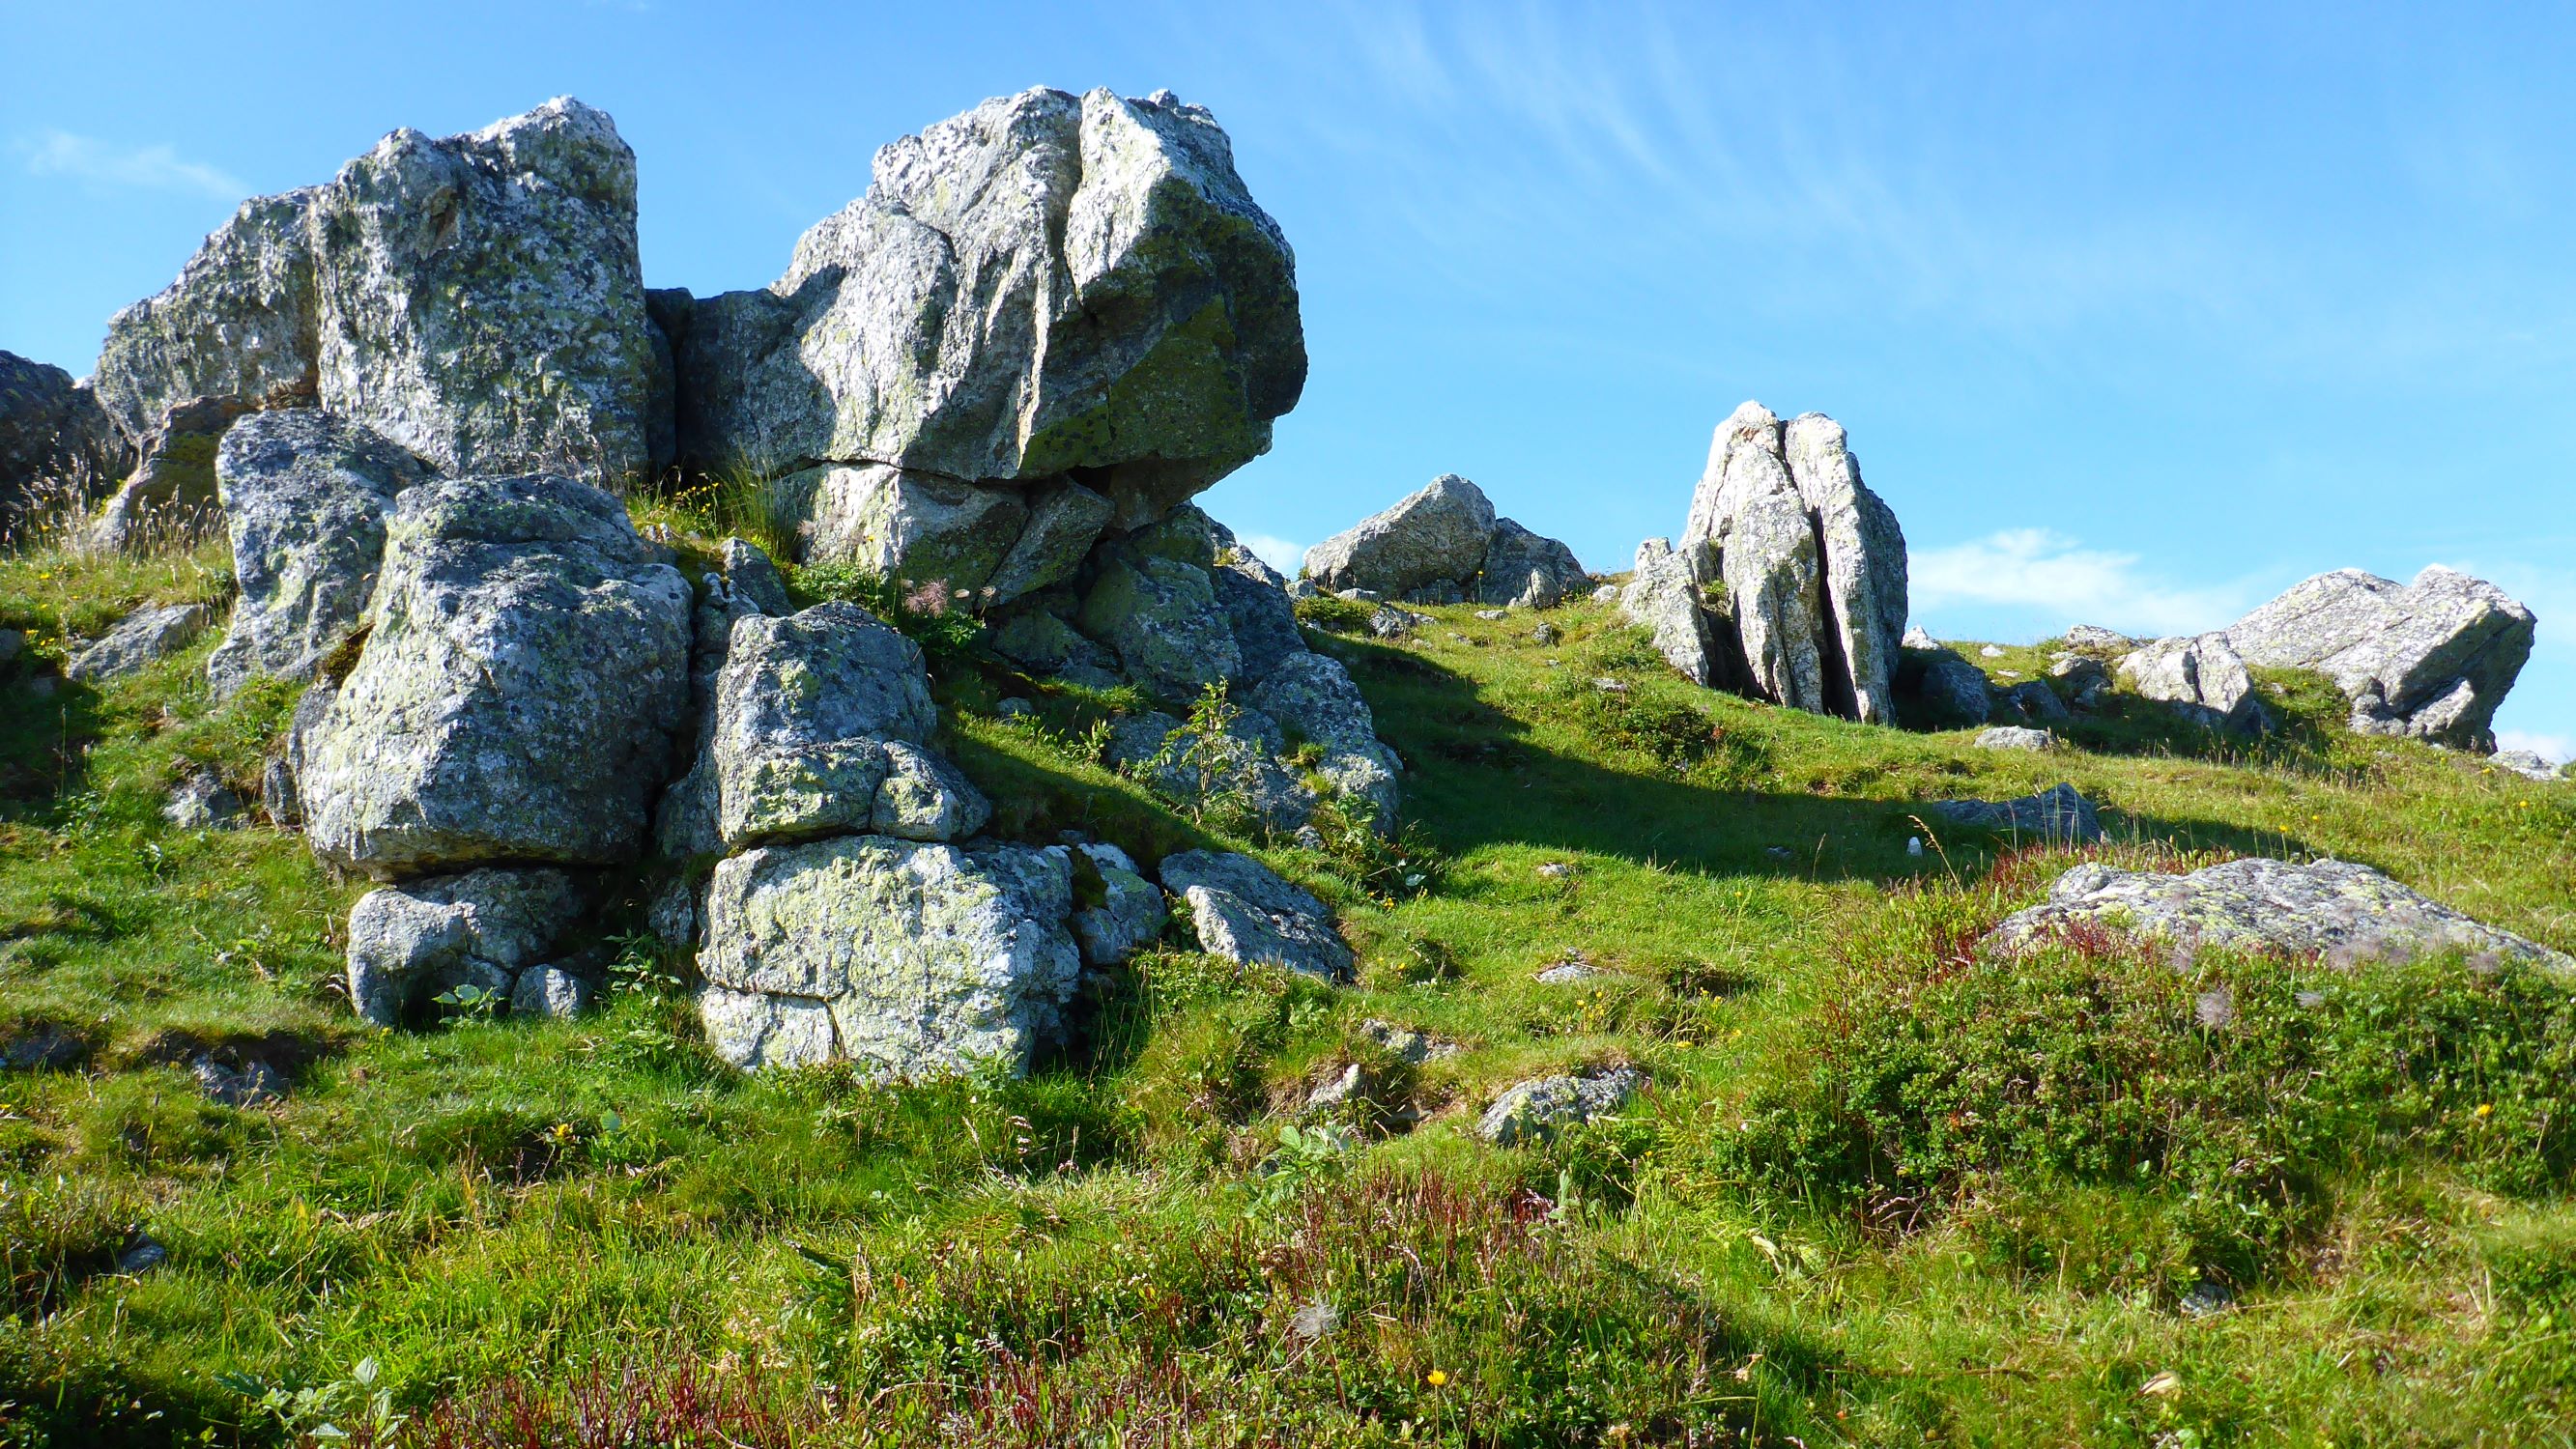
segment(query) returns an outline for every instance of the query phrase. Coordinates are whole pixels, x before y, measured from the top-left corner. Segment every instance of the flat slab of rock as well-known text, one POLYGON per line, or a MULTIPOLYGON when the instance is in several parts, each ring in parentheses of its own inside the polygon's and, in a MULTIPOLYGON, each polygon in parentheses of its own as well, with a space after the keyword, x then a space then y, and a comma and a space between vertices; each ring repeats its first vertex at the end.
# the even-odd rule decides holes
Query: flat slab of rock
POLYGON ((1928 808, 1954 823, 2007 836, 2056 843, 2091 843, 2102 839, 2102 830, 2094 807, 2069 784, 2061 783, 2044 792, 2004 801, 1955 800, 1935 802, 1928 808))
POLYGON ((106 635, 74 654, 64 669, 67 676, 94 684, 130 675, 185 649, 207 628, 212 612, 204 604, 176 604, 144 607, 127 616, 106 635))
POLYGON ((374 588, 385 541, 384 516, 401 492, 427 479, 429 473, 413 455, 354 422, 320 409, 296 407, 250 415, 228 429, 216 455, 215 479, 231 541, 239 592, 226 637, 207 661, 209 683, 218 698, 228 697, 255 675, 306 679, 357 631, 374 588))
POLYGON ((996 846, 974 849, 872 836, 756 849, 718 864, 709 889, 700 968, 710 986, 699 1002, 709 1041, 724 1058, 746 1068, 849 1060, 884 1078, 909 1079, 999 1066, 1022 1071, 1036 1047, 1057 1033, 1082 965, 1068 922, 1073 906, 1073 870, 1065 847, 996 846))
POLYGON ((2492 717, 2530 655, 2537 629, 2533 612, 2491 584, 2436 565, 2405 586, 2354 568, 2311 577, 2229 627, 2227 637, 2247 662, 2270 667, 2311 668, 2328 675, 2352 703, 2351 726, 2359 732, 2420 738, 2463 749, 2493 750, 2492 717))
POLYGON ((636 533, 622 504, 602 491, 556 476, 444 480, 409 489, 394 506, 365 649, 304 744, 296 786, 314 851, 324 861, 384 878, 496 861, 607 864, 633 859, 643 846, 648 801, 665 774, 673 736, 688 704, 691 592, 679 573, 636 533))
POLYGON ((1192 850, 1166 858, 1159 869, 1163 888, 1185 901, 1202 950, 1234 961, 1266 963, 1338 983, 1352 979, 1353 955, 1333 928, 1330 913, 1315 896, 1287 882, 1251 856, 1192 850))
POLYGON ((1974 746, 1981 749, 2015 751, 2046 751, 2056 745, 2056 736, 2048 730, 2017 726, 1998 726, 1979 732, 1974 741, 1974 746))
POLYGON ((1625 1067, 1595 1073, 1551 1076, 1515 1084, 1499 1095, 1478 1120, 1476 1131, 1480 1139, 1499 1147, 1542 1144, 1567 1128, 1618 1112, 1645 1082, 1643 1074, 1625 1067))
POLYGON ((2127 872, 2096 864, 2075 866, 2053 884, 2047 901, 2007 918, 1983 939, 1982 948, 2003 953, 2044 945, 2070 928, 2113 930, 2156 942, 2180 962, 2204 948, 2311 956, 2336 965, 2402 960, 2457 951, 2479 965, 2519 964, 2557 971, 2576 971, 2576 959, 2454 911, 2366 866, 2331 859, 2301 865, 2262 857, 2230 861, 2185 875, 2127 872))

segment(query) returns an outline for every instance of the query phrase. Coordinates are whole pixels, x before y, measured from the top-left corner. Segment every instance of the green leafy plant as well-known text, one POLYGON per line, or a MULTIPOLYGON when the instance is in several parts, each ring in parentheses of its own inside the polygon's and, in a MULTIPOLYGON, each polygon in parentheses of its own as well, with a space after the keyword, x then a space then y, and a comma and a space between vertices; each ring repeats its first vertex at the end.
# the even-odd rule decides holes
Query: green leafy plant
POLYGON ((476 984, 464 983, 452 987, 433 998, 433 1003, 446 1009, 455 1017, 468 1020, 485 1020, 497 1015, 507 1002, 501 993, 476 984))
POLYGON ((840 602, 858 604, 916 641, 934 665, 961 660, 973 653, 983 634, 983 624, 970 610, 978 601, 971 595, 962 597, 943 581, 897 581, 851 562, 799 565, 789 572, 790 590, 801 603, 840 602))

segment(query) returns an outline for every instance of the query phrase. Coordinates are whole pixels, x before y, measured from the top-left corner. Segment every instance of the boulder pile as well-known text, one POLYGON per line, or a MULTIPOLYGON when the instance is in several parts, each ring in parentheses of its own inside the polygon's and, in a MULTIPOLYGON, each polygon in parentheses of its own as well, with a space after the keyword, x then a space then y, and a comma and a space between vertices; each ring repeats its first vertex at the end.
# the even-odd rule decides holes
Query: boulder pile
POLYGON ((1454 474, 1442 476, 1391 507, 1306 551, 1302 574, 1318 588, 1335 592, 1360 590, 1376 597, 1442 605, 1473 601, 1497 607, 1545 608, 1588 592, 1592 582, 1568 546, 1496 515, 1493 505, 1472 481, 1454 474))
MULTIPOLYGON (((312 681, 263 790, 272 819, 301 822, 324 864, 380 882, 351 912, 346 989, 360 1016, 391 1027, 430 1009, 573 1013, 603 975, 594 913, 646 881, 654 930, 696 955, 708 1041, 742 1067, 847 1061, 886 1078, 1024 1065, 1055 1033, 1084 969, 1117 963, 1164 931, 1164 893, 1114 844, 991 839, 992 803, 947 757, 920 645, 866 608, 832 601, 797 610, 777 562, 739 538, 693 580, 612 494, 676 459, 746 477, 792 509, 798 562, 852 564, 927 603, 984 613, 995 652, 1028 671, 1158 700, 1121 730, 1141 775, 1173 788, 1231 772, 1268 790, 1264 824, 1296 833, 1327 796, 1391 827, 1397 768, 1347 671, 1306 647, 1282 581, 1187 499, 1264 449, 1305 376, 1291 252, 1235 176, 1225 135, 1197 106, 1033 89, 884 147, 867 194, 809 232, 773 288, 704 299, 642 288, 635 237, 635 161, 605 115, 568 99, 443 142, 400 130, 321 186, 248 202, 165 291, 116 317, 91 389, 6 358, 0 479, 132 468, 95 531, 112 546, 186 510, 219 509, 233 546, 240 598, 207 670, 218 696, 265 675, 312 681), (1181 715, 1216 698, 1225 728, 1186 734, 1181 715)), ((1248 858, 1195 852, 1162 870, 1206 950, 1341 980, 1352 962, 1321 903, 1248 858)), ((77 673, 102 678, 163 658, 213 621, 198 604, 143 611, 83 655, 77 673)))
POLYGON ((1806 710, 1874 723, 1895 722, 1894 687, 1907 615, 1905 541, 1894 514, 1864 483, 1842 426, 1818 412, 1785 423, 1758 402, 1746 402, 1718 429, 1679 546, 1658 538, 1640 546, 1632 579, 1619 596, 1626 616, 1648 628, 1668 662, 1699 683, 1806 710))

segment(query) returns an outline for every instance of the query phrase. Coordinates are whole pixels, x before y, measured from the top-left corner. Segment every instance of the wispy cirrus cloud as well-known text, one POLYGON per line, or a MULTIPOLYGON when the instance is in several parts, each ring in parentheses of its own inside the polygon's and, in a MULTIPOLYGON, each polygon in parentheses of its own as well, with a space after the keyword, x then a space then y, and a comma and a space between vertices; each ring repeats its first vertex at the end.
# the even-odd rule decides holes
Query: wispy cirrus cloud
POLYGON ((1909 563, 1909 596, 1916 613, 1966 609, 2009 612, 2045 629, 2086 622, 2140 634, 2189 633, 2224 627, 2255 601, 2244 586, 2191 587, 2165 580, 2141 568, 2139 555, 2086 547, 2079 541, 2041 527, 2007 530, 1967 542, 1912 552, 1909 563))
POLYGON ((49 128, 16 146, 30 175, 65 177, 106 186, 206 196, 221 200, 233 200, 248 195, 250 188, 227 171, 210 164, 188 160, 167 144, 129 146, 49 128))

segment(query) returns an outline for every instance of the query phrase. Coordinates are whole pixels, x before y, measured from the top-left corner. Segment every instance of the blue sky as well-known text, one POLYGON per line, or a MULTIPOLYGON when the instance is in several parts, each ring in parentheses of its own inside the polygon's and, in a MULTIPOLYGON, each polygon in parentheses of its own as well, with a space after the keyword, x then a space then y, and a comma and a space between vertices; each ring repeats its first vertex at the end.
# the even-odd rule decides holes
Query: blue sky
POLYGON ((1568 540, 1595 569, 1623 569, 1639 538, 1679 531, 1712 428, 1741 399, 1835 414, 1912 543, 1917 619, 1942 636, 2031 638, 2081 620, 2152 633, 2215 627, 2310 572, 2356 565, 2401 578, 2438 561, 2497 580, 2542 615, 2541 646, 2499 721, 2520 742, 2576 750, 2576 40, 2576 14, 2528 10, 2206 7, 1774 7, 1470 4, 832 6, 527 0, 420 7, 11 4, 0 22, 0 346, 86 372, 111 311, 162 286, 242 196, 320 181, 395 125, 450 134, 569 92, 610 111, 639 155, 647 280, 707 292, 762 284, 782 270, 797 233, 863 190, 875 146, 989 96, 1036 85, 1179 91, 1227 124, 1244 176, 1296 245, 1313 373, 1274 450, 1203 499, 1220 518, 1276 547, 1314 542, 1445 470, 1474 477, 1509 515, 1568 540))

